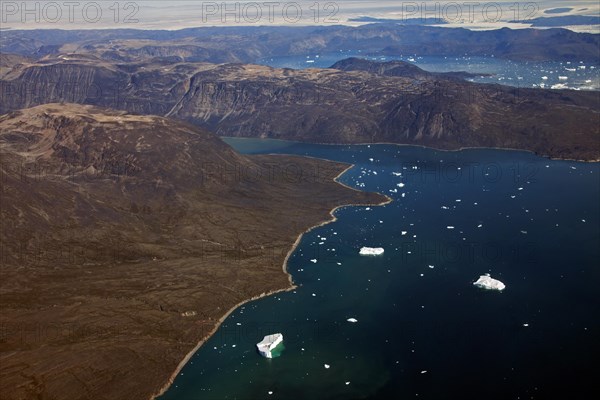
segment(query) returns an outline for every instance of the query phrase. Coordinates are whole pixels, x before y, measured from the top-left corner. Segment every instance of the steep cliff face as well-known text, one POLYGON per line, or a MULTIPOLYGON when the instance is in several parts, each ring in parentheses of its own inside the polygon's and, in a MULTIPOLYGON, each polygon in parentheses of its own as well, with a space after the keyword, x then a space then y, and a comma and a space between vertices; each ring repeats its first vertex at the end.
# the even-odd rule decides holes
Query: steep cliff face
POLYGON ((0 81, 0 92, 5 100, 0 107, 2 112, 54 101, 63 101, 104 106, 142 114, 158 114, 180 119, 228 136, 263 137, 330 143, 388 142, 425 145, 448 149, 483 146, 519 148, 550 156, 583 159, 600 159, 600 146, 597 140, 600 104, 598 92, 557 91, 514 88, 504 86, 472 83, 450 76, 428 73, 405 63, 380 63, 362 60, 353 60, 337 63, 334 69, 291 70, 241 64, 169 63, 163 62, 118 64, 78 55, 67 55, 57 58, 48 58, 36 63, 17 66, 0 81))

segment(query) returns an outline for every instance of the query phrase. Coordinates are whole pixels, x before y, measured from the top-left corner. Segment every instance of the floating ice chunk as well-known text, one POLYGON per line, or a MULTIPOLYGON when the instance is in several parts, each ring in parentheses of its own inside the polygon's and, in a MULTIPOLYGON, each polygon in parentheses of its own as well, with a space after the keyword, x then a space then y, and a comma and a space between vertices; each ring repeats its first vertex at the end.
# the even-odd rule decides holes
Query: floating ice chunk
POLYGON ((346 380, 345 385, 348 385, 352 382, 348 381, 347 381, 346 380))
POLYGON ((313 263, 317 263, 317 259, 311 259, 310 261, 313 263))
POLYGON ((395 176, 400 176, 403 174, 400 172, 393 172, 391 173, 395 176))
POLYGON ((568 77, 566 76, 559 76, 559 78, 558 76, 559 80, 568 80, 568 77))
POLYGON ((370 209, 370 207, 366 207, 365 210, 369 211, 370 209))
POLYGON ((324 368, 327 369, 331 368, 330 367, 330 365, 328 364, 324 364, 324 368))
POLYGON ((401 235, 403 235, 403 236, 407 234, 407 231, 401 231, 401 235))
POLYGON ((480 228, 484 225, 480 224, 476 227, 480 228))
POLYGON ((452 226, 447 226, 447 229, 453 229, 456 227, 452 226))
POLYGON ((369 158, 369 161, 372 162, 375 160, 373 158, 369 158))
POLYGON ((544 80, 548 80, 548 77, 546 76, 542 76, 541 79, 544 80))
POLYGON ((524 323, 523 325, 524 327, 528 327, 530 325, 528 323, 524 323))
POLYGON ((380 247, 376 248, 366 247, 362 247, 359 252, 360 255, 380 255, 384 253, 384 249, 380 247))
POLYGON ((446 206, 441 206, 442 209, 448 210, 450 208, 446 206))
POLYGON ((273 394, 273 391, 268 391, 268 394, 271 395, 273 394))
POLYGON ((397 186, 401 188, 405 186, 405 184, 403 183, 398 183, 397 186))
POLYGON ((280 333, 273 334, 264 336, 263 340, 256 344, 258 350, 261 355, 267 358, 272 358, 271 351, 280 344, 283 340, 283 335, 280 333))
POLYGON ((427 266, 431 269, 434 269, 435 268, 434 265, 429 265, 427 266))
POLYGON ((358 320, 354 318, 349 318, 348 317, 347 322, 355 323, 359 321, 358 320))
POLYGON ((477 281, 472 284, 475 285, 481 288, 489 290, 496 290, 501 291, 505 289, 505 284, 498 280, 491 278, 489 274, 484 274, 486 275, 481 275, 477 281))
POLYGON ((427 370, 423 370, 422 369, 421 374, 423 374, 427 373, 427 370))

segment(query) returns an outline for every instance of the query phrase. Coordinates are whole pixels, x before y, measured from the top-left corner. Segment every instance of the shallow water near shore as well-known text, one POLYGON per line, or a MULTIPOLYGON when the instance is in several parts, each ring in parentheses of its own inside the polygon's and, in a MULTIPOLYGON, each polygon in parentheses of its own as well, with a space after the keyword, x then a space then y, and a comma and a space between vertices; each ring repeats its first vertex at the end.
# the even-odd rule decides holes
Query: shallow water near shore
POLYGON ((600 279, 600 164, 548 160, 526 152, 479 149, 451 152, 408 146, 382 145, 316 145, 272 140, 225 139, 240 152, 307 155, 355 164, 339 181, 354 188, 386 194, 395 201, 384 206, 353 206, 337 209, 337 220, 306 233, 286 266, 298 288, 248 303, 234 311, 191 359, 161 400, 223 399, 296 399, 487 398, 545 398, 568 395, 574 399, 595 383, 595 367, 600 355, 599 297, 597 289, 600 279), (278 358, 267 360, 257 353, 255 345, 265 334, 282 332, 285 346, 278 358), (471 284, 485 272, 507 284, 504 292, 484 291, 471 284), (359 256, 359 249, 364 246, 385 248, 382 256, 359 256))

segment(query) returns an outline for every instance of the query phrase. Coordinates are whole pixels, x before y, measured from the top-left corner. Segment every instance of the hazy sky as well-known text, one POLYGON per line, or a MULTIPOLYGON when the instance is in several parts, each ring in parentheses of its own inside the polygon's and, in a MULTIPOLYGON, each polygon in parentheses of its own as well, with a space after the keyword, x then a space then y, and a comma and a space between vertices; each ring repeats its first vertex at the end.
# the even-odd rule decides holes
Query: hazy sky
MULTIPOLYGON (((79 0, 35 1, 10 1, 0 0, 0 21, 2 29, 25 29, 48 28, 71 29, 117 28, 160 29, 176 29, 201 26, 270 25, 307 25, 358 24, 348 21, 352 18, 367 16, 382 18, 444 18, 453 25, 477 29, 493 29, 501 26, 526 27, 528 19, 537 17, 575 14, 584 15, 600 15, 600 8, 598 0, 518 2, 514 0, 478 1, 437 1, 433 0, 405 1, 386 0, 374 1, 339 0, 335 1, 252 1, 146 0, 132 1, 107 0, 83 1, 79 0), (544 12, 556 8, 570 8, 559 14, 549 14, 544 12), (512 20, 520 20, 521 24, 507 23, 512 20)), ((579 27, 578 30, 597 31, 597 27, 579 27)))

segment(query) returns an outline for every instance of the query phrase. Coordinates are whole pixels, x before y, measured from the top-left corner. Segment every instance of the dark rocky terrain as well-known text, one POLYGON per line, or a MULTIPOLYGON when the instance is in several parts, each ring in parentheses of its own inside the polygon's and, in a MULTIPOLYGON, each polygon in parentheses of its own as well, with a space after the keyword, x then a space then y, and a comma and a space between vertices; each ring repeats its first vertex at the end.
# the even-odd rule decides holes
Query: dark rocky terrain
POLYGON ((564 29, 504 29, 485 31, 474 31, 458 28, 400 25, 392 23, 376 23, 355 27, 335 25, 306 27, 296 26, 272 26, 204 27, 169 31, 161 30, 110 29, 104 30, 41 30, 3 31, 0 40, 0 51, 4 53, 15 53, 37 58, 46 55, 56 55, 67 52, 90 53, 104 59, 122 62, 147 60, 158 58, 182 61, 229 62, 253 63, 264 57, 313 54, 344 51, 354 51, 390 55, 460 55, 475 56, 487 55, 518 60, 564 60, 597 62, 600 43, 600 35, 574 32, 564 29))
POLYGON ((319 222, 328 220, 330 209, 345 203, 382 203, 383 196, 355 191, 332 181, 347 165, 320 160, 281 156, 240 156, 213 134, 190 125, 155 116, 144 116, 73 104, 49 104, 0 116, 0 220, 0 295, 0 391, 2 399, 128 400, 148 398, 166 384, 182 359, 215 327, 218 321, 233 305, 264 293, 291 287, 282 269, 284 259, 299 234, 319 222))
POLYGON ((19 63, 0 80, 1 113, 51 102, 67 102, 97 105, 142 114, 161 115, 183 120, 225 136, 265 137, 325 143, 368 143, 383 142, 422 145, 445 149, 457 149, 465 147, 493 147, 529 150, 548 157, 588 160, 600 160, 599 130, 600 122, 600 92, 530 89, 467 82, 452 75, 432 74, 401 62, 381 63, 352 59, 339 62, 331 69, 290 70, 243 64, 217 64, 162 61, 130 63, 109 62, 92 55, 65 54, 28 63, 19 63))

